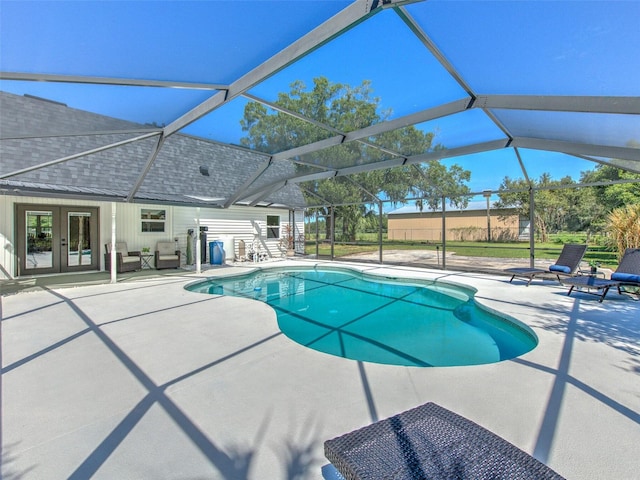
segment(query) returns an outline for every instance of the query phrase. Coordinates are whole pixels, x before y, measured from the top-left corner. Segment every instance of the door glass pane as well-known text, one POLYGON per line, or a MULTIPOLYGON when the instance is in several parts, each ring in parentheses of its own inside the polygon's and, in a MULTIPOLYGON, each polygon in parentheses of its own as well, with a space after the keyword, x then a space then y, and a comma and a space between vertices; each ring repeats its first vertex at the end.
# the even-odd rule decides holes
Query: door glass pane
POLYGON ((26 269, 45 269, 52 268, 53 264, 52 238, 53 212, 49 211, 26 211, 26 243, 27 247, 26 264, 26 269))
POLYGON ((91 213, 87 212, 68 212, 68 266, 73 266, 90 265, 92 262, 92 252, 90 248, 90 229, 91 213))

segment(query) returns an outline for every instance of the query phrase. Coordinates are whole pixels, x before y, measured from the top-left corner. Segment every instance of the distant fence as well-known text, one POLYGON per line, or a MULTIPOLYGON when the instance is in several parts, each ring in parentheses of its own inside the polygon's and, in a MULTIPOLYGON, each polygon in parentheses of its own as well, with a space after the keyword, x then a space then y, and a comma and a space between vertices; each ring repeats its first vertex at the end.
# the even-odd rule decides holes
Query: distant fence
MULTIPOLYGON (((489 233, 488 228, 472 227, 458 227, 446 230, 446 240, 451 241, 484 241, 505 242, 522 241, 528 239, 528 235, 521 233, 520 229, 516 228, 492 228, 489 233)), ((389 229, 387 237, 389 240, 412 241, 421 241, 438 242, 442 241, 442 229, 430 228, 422 228, 418 229, 389 229)))

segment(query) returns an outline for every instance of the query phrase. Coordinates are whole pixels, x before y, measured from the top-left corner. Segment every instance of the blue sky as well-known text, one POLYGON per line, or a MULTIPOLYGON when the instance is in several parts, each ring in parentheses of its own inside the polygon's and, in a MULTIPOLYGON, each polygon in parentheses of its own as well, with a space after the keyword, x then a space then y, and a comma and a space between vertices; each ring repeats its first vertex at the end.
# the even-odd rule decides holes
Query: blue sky
MULTIPOLYGON (((0 69, 5 71, 201 82, 227 84, 348 5, 346 1, 54 1, 0 1, 0 69)), ((639 27, 640 1, 531 2, 515 1, 431 1, 405 7, 477 94, 580 95, 640 96, 639 27)), ((356 85, 368 79, 383 108, 393 109, 393 118, 465 97, 465 93, 392 10, 383 11, 252 89, 251 93, 272 101, 296 79, 311 85, 313 78, 322 74, 332 81, 356 85)), ((20 94, 27 93, 64 102, 70 106, 143 123, 167 124, 211 95, 209 91, 0 81, 0 89, 20 94)), ((597 116, 508 111, 502 115, 525 135, 532 132, 540 135, 614 145, 622 144, 640 130, 637 118, 597 116)), ((477 109, 417 126, 437 133, 437 140, 450 148, 501 137, 502 132, 477 109)), ((513 151, 480 154, 451 160, 472 170, 472 190, 496 188, 503 176, 522 176, 513 151)), ((242 134, 239 124, 245 102, 241 98, 186 128, 186 132, 236 144, 242 134)), ((523 151, 523 160, 532 178, 547 171, 556 177, 578 175, 595 164, 557 153, 523 151)))

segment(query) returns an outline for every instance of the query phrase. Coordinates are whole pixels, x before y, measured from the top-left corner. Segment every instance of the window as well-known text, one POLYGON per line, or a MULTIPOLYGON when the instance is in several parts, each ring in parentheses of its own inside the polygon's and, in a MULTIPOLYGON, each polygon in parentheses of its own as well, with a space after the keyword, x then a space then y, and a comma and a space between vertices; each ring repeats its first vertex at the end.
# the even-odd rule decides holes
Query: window
POLYGON ((267 215, 267 239, 280 238, 280 216, 271 216, 267 215))
POLYGON ((142 224, 141 222, 142 232, 164 232, 165 228, 166 210, 162 209, 141 209, 141 216, 142 224))

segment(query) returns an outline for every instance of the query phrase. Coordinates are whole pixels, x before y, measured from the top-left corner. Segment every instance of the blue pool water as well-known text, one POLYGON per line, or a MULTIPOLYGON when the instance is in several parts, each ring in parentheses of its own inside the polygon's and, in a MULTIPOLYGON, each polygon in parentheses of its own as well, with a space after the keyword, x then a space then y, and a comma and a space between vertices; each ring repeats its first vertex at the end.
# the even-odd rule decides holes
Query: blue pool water
POLYGON ((517 357, 533 349, 537 344, 537 337, 528 327, 514 319, 499 315, 476 304, 473 298, 474 290, 444 282, 393 279, 369 275, 346 269, 319 268, 270 268, 243 275, 214 279, 186 286, 191 291, 211 294, 239 296, 265 302, 276 310, 279 327, 287 337, 307 347, 330 354, 351 359, 379 363, 422 367, 472 365, 492 363, 517 357))

